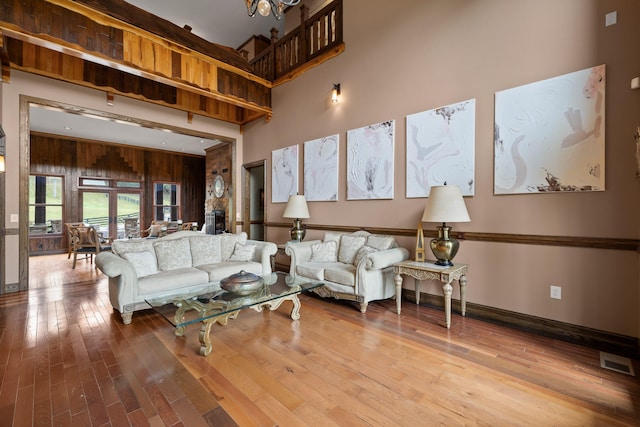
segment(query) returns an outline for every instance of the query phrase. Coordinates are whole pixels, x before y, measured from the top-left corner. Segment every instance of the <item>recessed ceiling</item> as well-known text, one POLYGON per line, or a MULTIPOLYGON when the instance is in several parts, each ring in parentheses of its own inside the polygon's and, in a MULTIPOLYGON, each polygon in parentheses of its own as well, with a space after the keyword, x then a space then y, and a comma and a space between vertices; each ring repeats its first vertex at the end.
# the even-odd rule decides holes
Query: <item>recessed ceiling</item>
POLYGON ((66 112, 60 109, 42 106, 32 105, 30 109, 30 130, 55 135, 119 144, 197 155, 205 155, 205 149, 221 143, 221 140, 204 138, 197 136, 189 135, 159 127, 147 127, 136 123, 123 120, 117 120, 90 114, 79 114, 66 112))

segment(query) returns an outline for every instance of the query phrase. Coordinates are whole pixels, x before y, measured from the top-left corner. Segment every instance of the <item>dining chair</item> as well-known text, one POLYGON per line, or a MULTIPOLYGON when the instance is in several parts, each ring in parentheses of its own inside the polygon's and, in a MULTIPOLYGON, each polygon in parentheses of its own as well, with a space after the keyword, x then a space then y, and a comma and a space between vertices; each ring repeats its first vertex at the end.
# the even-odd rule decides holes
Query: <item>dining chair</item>
POLYGON ((72 238, 72 246, 74 255, 72 269, 75 269, 78 255, 84 255, 85 259, 88 257, 93 265, 93 256, 103 251, 107 251, 111 250, 111 246, 107 244, 103 244, 99 235, 95 227, 91 226, 80 225, 70 227, 72 238))
POLYGON ((141 231, 141 236, 149 238, 155 238, 162 237, 166 236, 167 232, 167 226, 168 222, 164 221, 159 221, 153 220, 150 226, 146 229, 141 231))
POLYGON ((85 224, 81 222, 72 222, 70 223, 65 223, 65 229, 67 234, 68 252, 68 259, 70 259, 71 255, 73 252, 73 238, 71 230, 71 227, 82 226, 85 224))

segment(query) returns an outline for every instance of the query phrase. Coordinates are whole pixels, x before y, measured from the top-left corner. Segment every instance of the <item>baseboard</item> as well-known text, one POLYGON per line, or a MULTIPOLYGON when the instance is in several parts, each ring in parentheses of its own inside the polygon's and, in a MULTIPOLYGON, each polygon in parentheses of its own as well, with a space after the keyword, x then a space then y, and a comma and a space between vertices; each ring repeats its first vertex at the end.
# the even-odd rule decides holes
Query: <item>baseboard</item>
MULTIPOLYGON (((467 302, 466 307, 466 316, 493 323, 571 343, 630 358, 640 359, 640 341, 636 338, 607 332, 543 318, 481 305, 467 302)), ((433 308, 443 310, 444 304, 444 296, 420 293, 420 304, 433 308)), ((403 288, 403 298, 416 303, 415 291, 403 288)), ((460 300, 452 300, 452 311, 460 311, 460 300)))

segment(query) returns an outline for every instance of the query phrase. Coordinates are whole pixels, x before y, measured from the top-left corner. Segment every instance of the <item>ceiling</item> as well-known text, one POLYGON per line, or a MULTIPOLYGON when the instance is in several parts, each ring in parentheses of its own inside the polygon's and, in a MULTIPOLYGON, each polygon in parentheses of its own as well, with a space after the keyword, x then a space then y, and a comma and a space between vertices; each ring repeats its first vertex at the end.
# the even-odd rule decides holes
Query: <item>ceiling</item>
POLYGON ((247 15, 246 0, 125 0, 129 3, 167 20, 181 27, 188 25, 192 28, 191 32, 208 41, 236 49, 254 35, 263 35, 270 40, 270 30, 275 27, 283 36, 284 18, 278 21, 271 15, 264 17, 258 14, 253 18, 247 15))
MULTIPOLYGON (((131 4, 182 27, 188 24, 192 29, 192 33, 214 43, 234 48, 238 48, 254 35, 263 35, 270 39, 270 29, 276 27, 282 35, 284 20, 278 21, 271 15, 264 17, 257 14, 253 18, 247 15, 246 0, 126 0, 131 4)), ((205 149, 220 143, 220 141, 156 128, 147 127, 116 120, 107 120, 103 117, 67 113, 63 111, 47 107, 31 106, 30 111, 30 129, 37 132, 121 144, 200 155, 205 155, 205 149)))
POLYGON ((157 127, 144 126, 137 123, 103 117, 96 115, 71 113, 59 109, 31 104, 30 110, 30 131, 81 139, 142 147, 204 156, 206 149, 221 143, 220 140, 191 135, 157 127))

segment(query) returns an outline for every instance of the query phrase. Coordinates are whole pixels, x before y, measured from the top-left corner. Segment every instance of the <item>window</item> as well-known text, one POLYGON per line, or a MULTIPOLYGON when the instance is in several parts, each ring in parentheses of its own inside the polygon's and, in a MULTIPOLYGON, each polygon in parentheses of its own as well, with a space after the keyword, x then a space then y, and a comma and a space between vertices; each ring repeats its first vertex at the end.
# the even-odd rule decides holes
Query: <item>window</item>
POLYGON ((157 221, 171 221, 180 219, 179 190, 179 184, 173 183, 154 183, 154 219, 157 221))
POLYGON ((29 178, 29 234, 62 233, 63 208, 64 190, 62 176, 53 176, 31 175, 29 178))

